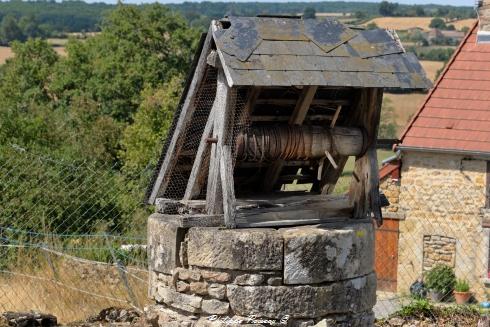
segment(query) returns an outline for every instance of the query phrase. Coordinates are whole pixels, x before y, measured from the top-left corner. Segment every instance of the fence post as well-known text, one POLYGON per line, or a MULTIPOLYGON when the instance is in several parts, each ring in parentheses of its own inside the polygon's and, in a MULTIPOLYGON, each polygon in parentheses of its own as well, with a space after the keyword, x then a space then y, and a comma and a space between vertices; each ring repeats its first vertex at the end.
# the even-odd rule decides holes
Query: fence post
POLYGON ((139 309, 141 307, 140 306, 134 293, 132 289, 129 284, 126 273, 126 268, 122 262, 119 259, 118 260, 109 240, 109 236, 106 234, 105 236, 107 244, 108 247, 111 253, 113 260, 117 267, 119 275, 126 289, 131 302, 133 306, 139 309))

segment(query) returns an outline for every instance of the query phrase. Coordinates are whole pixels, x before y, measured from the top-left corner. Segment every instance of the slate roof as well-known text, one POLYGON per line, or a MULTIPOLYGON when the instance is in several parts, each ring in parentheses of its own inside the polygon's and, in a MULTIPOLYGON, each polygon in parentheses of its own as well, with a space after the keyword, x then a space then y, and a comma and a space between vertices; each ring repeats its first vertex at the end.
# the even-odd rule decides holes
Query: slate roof
POLYGON ((230 17, 219 21, 218 27, 214 29, 213 36, 230 85, 241 86, 251 85, 262 86, 280 86, 303 85, 369 87, 383 87, 409 89, 429 89, 431 84, 414 54, 405 52, 395 33, 381 29, 363 30, 347 26, 334 19, 309 19, 258 17, 230 17))
POLYGON ((409 148, 452 151, 490 154, 490 44, 480 44, 476 42, 478 29, 476 24, 463 41, 422 106, 407 127, 401 138, 402 142, 400 148, 409 148))

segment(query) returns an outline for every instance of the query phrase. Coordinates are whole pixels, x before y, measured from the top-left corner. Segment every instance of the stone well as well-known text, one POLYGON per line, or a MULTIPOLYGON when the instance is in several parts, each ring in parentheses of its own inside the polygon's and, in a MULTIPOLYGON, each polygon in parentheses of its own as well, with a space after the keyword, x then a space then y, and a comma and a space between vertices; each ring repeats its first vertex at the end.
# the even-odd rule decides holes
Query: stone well
POLYGON ((274 229, 270 228, 236 229, 227 229, 216 227, 200 227, 182 228, 165 220, 161 214, 154 214, 149 218, 148 235, 150 263, 150 283, 149 296, 158 303, 148 310, 157 315, 160 326, 222 326, 231 325, 270 326, 273 319, 277 325, 292 326, 312 326, 316 324, 324 326, 371 326, 374 320, 372 308, 376 300, 376 281, 374 271, 374 239, 373 228, 370 223, 352 223, 335 226, 320 225, 274 229))

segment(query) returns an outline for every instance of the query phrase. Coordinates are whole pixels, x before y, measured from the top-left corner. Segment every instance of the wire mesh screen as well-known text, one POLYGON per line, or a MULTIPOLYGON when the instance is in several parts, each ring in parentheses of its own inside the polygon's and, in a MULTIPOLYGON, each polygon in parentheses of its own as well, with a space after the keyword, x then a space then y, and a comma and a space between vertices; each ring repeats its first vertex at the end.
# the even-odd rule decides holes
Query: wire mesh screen
POLYGON ((384 223, 376 232, 376 265, 378 300, 375 309, 378 318, 384 318, 382 326, 390 326, 397 320, 403 324, 421 321, 442 326, 476 326, 478 321, 487 327, 488 320, 481 320, 480 315, 489 315, 485 306, 489 299, 489 251, 490 245, 488 220, 490 212, 485 203, 487 180, 486 161, 439 153, 432 154, 412 152, 404 154, 401 175, 384 176, 381 182, 381 189, 392 204, 384 209, 384 223))
MULTIPOLYGON (((172 174, 168 181, 168 185, 163 197, 173 199, 181 199, 184 195, 191 170, 201 139, 203 132, 214 102, 216 94, 217 78, 217 70, 209 65, 206 70, 206 74, 199 88, 193 104, 194 112, 185 131, 185 135, 182 140, 182 144, 178 159, 172 172, 172 174)), ((202 170, 206 172, 209 168, 209 160, 203 160, 202 170)), ((204 186, 201 190, 200 198, 205 197, 206 184, 204 180, 204 186)), ((209 159, 209 152, 206 152, 204 156, 209 159)), ((171 137, 171 132, 168 137, 171 137)))
MULTIPOLYGON (((133 307, 140 311, 147 302, 146 233, 145 224, 149 211, 141 205, 141 199, 131 200, 125 179, 115 167, 84 161, 70 162, 51 157, 18 146, 0 145, 0 312, 35 310, 54 314, 62 324, 84 319, 107 307, 133 307)), ((149 171, 141 171, 142 176, 149 175, 149 171)))

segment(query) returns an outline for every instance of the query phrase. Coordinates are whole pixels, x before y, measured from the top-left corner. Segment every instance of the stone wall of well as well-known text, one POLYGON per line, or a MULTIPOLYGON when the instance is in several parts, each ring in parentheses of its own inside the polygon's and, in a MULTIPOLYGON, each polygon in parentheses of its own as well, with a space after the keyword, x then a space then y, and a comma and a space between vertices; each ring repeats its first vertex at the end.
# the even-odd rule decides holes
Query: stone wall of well
POLYGON ((148 234, 150 262, 150 285, 149 294, 157 303, 152 310, 158 313, 160 326, 221 326, 223 321, 240 321, 257 326, 264 325, 250 318, 262 319, 287 320, 287 326, 312 326, 323 320, 332 320, 339 326, 371 326, 373 322, 372 308, 376 299, 376 280, 373 272, 374 254, 374 242, 373 229, 371 223, 355 223, 344 226, 311 226, 276 229, 263 228, 243 229, 229 229, 206 227, 179 228, 167 222, 157 213, 149 218, 148 234))
POLYGON ((485 204, 486 161, 480 160, 468 159, 461 156, 438 153, 404 152, 400 186, 399 210, 404 213, 405 219, 400 221, 397 286, 399 292, 406 293, 413 282, 422 275, 423 271, 438 263, 442 263, 454 266, 457 277, 469 279, 473 291, 478 297, 484 294, 483 280, 487 274, 489 240, 487 231, 482 227, 482 209, 485 204))

